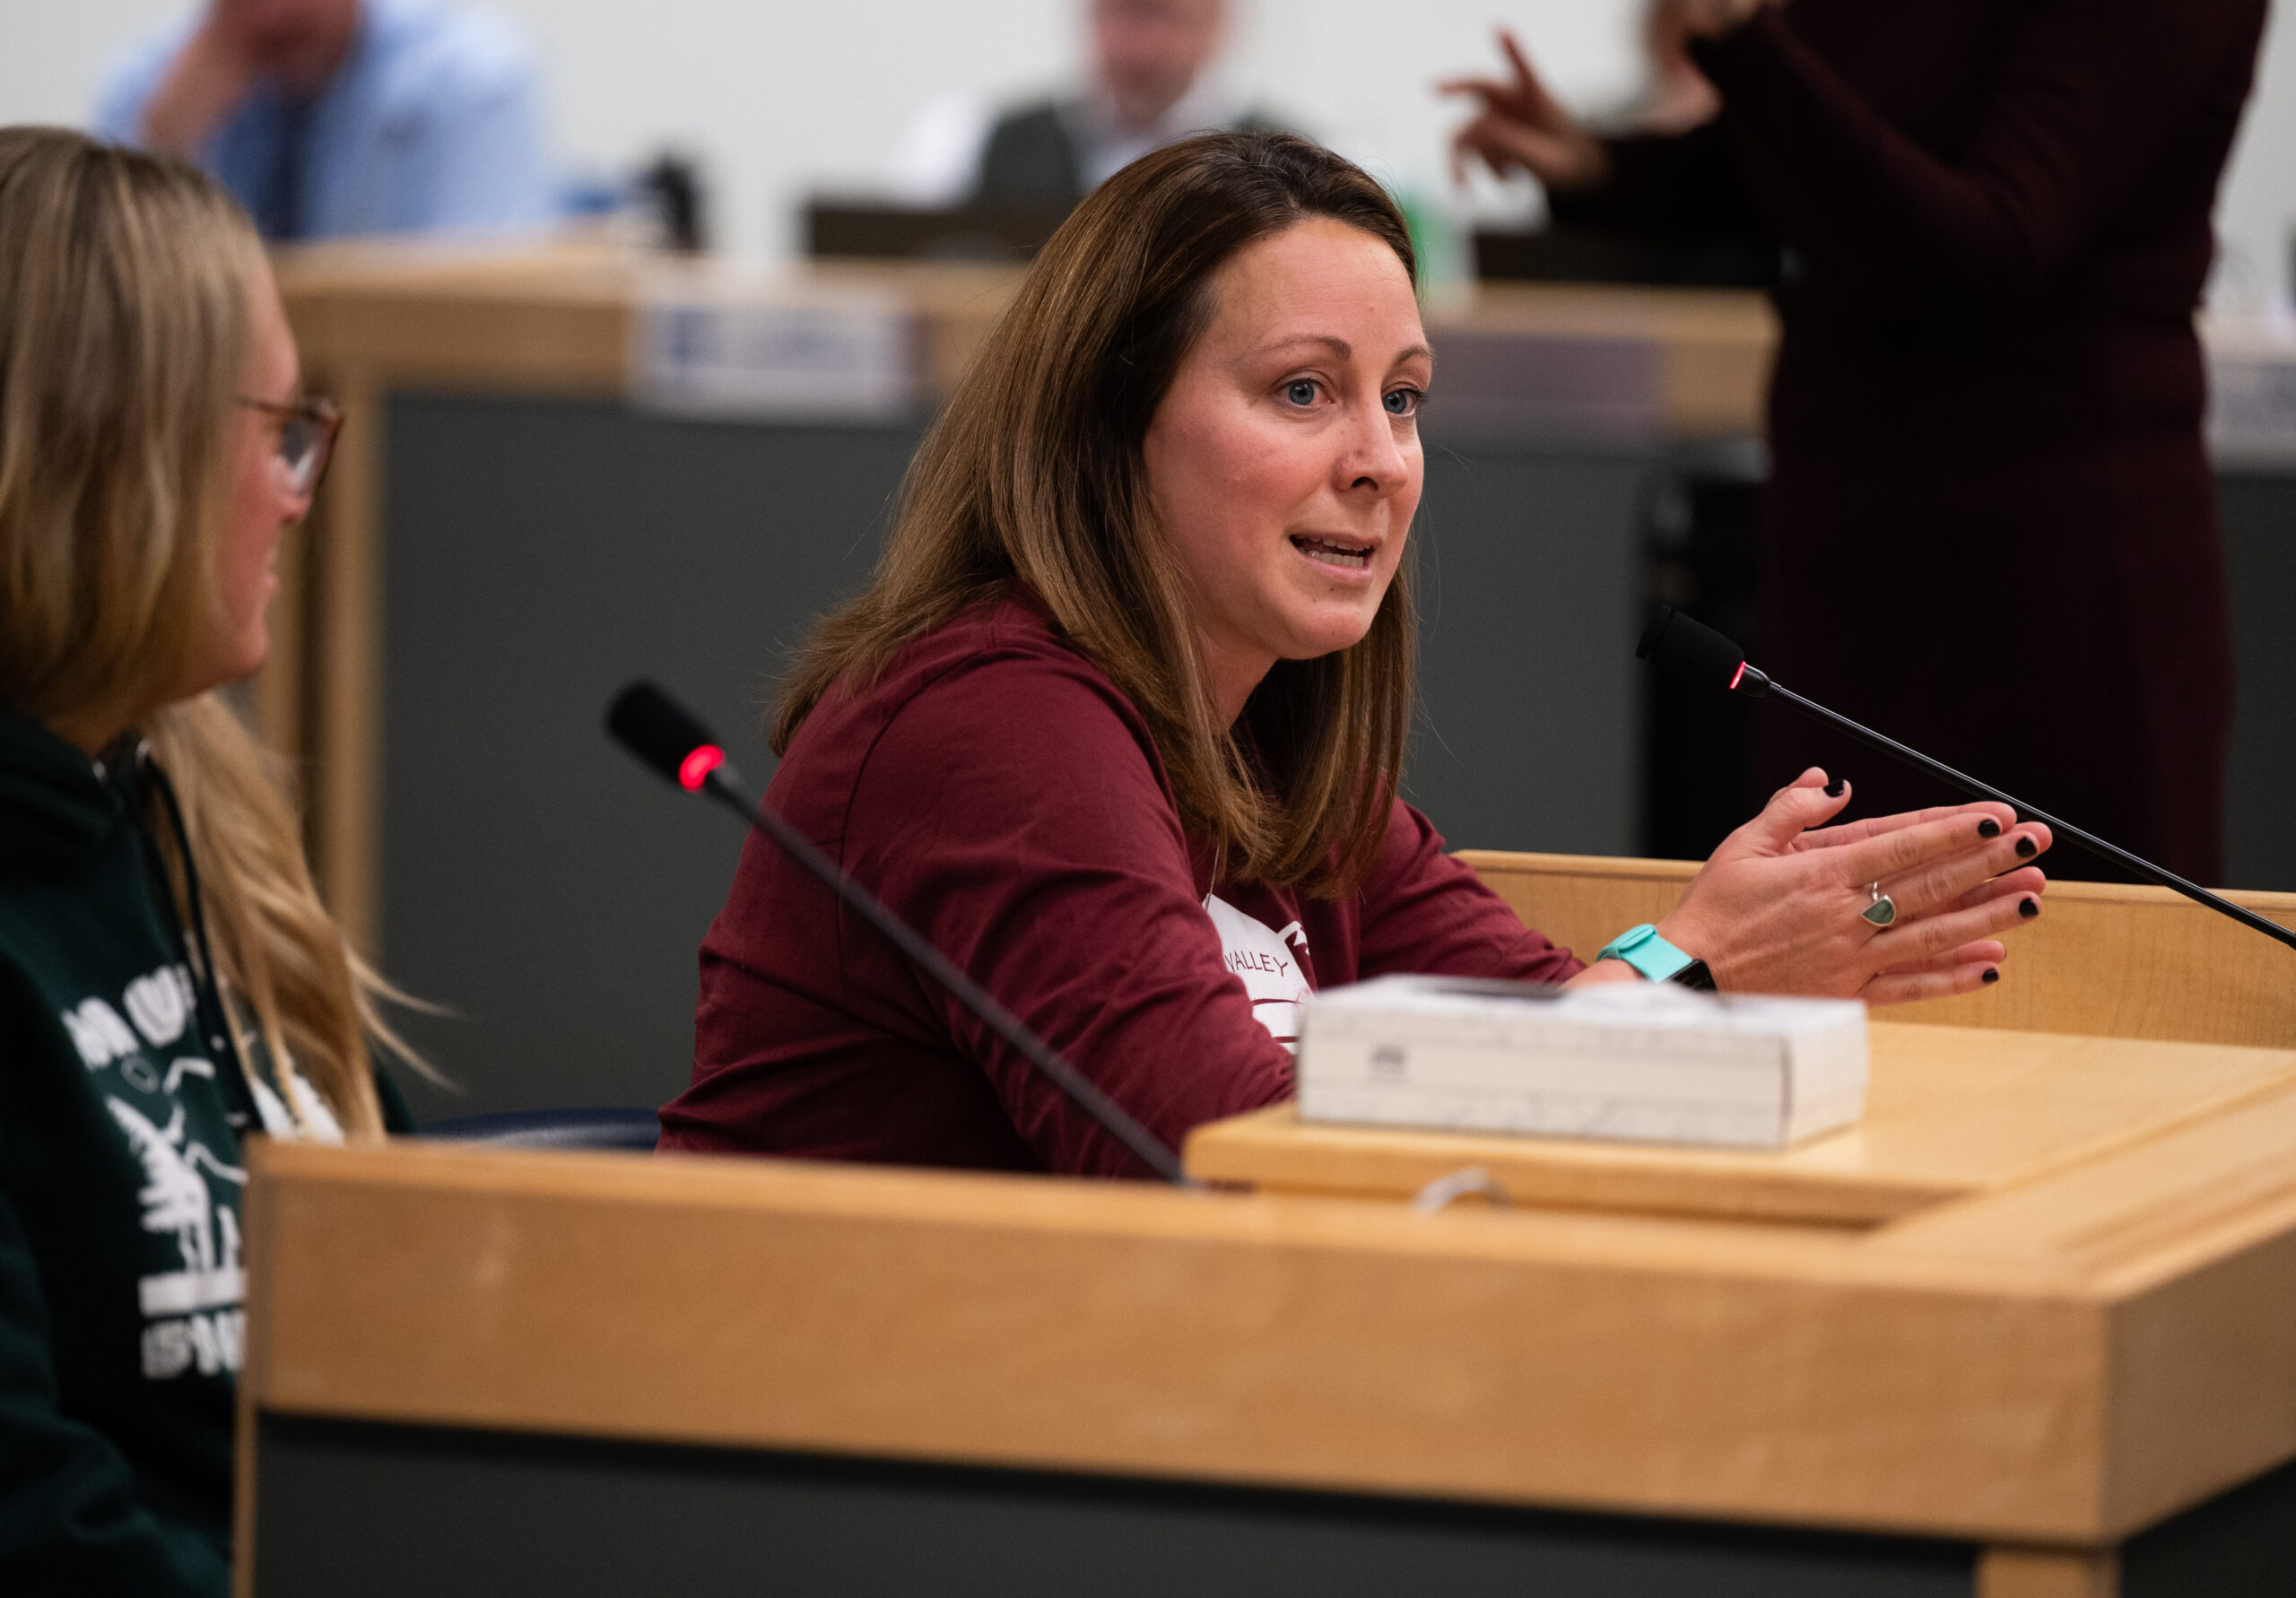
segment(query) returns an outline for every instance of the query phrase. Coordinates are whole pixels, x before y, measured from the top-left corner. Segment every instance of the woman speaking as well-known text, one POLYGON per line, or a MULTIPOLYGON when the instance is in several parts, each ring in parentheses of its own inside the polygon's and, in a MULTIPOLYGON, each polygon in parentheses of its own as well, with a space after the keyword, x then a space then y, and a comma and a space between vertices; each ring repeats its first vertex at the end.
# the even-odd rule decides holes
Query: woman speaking
POLYGON ((336 1140, 407 1123, 368 1058, 379 985, 352 960, 311 887, 294 809, 257 743, 214 690, 261 665, 282 532, 308 510, 334 434, 334 413, 300 395, 295 346, 253 229, 230 199, 190 167, 44 129, 0 129, 0 1592, 222 1595, 228 1588, 236 1377, 242 1358, 241 1140, 248 1132, 336 1140))
MULTIPOLYGON (((781 706, 770 803, 1157 1134, 1176 1146, 1193 1125, 1289 1097, 1296 1004, 1313 989, 1401 970, 1577 982, 1634 979, 1697 960, 1722 989, 1862 995, 1876 1003, 1969 991, 1998 977, 1999 933, 2038 911, 2047 829, 1981 804, 1817 831, 1848 799, 1811 770, 1722 847, 1652 935, 1590 968, 1519 924, 1396 794, 1413 699, 1409 534, 1423 478, 1417 417, 1435 379, 1404 221, 1377 185, 1343 159, 1283 134, 1201 136, 1142 159, 1099 188, 1056 234, 911 465, 898 525, 870 588, 816 632, 781 706)), ((1136 1174, 1133 1158, 773 847, 753 837, 704 950, 694 1082, 663 1112, 664 1147, 1080 1173, 1136 1174)))

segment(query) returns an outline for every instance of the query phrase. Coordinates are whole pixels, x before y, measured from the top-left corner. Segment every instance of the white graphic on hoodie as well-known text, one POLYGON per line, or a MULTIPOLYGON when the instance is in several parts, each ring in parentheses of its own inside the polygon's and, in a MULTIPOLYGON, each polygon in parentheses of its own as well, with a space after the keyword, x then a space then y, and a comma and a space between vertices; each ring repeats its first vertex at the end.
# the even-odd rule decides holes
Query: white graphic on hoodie
POLYGON ((1309 940, 1296 919, 1278 932, 1213 895, 1207 895, 1203 905, 1222 942, 1225 967, 1243 982, 1257 1018, 1276 1040, 1296 1055, 1299 1031, 1299 1003, 1313 991, 1290 943, 1305 951, 1309 940))
POLYGON ((60 1019, 87 1068, 93 1071, 139 1053, 138 1035, 154 1049, 171 1044, 183 1036, 195 1011, 195 990, 188 968, 173 963, 128 983, 121 1001, 134 1029, 103 999, 92 996, 61 1012, 60 1019))
POLYGON ((76 1006, 61 1012, 61 1020, 87 1068, 92 1071, 139 1051, 136 1036, 113 1009, 101 998, 90 997, 76 1006))
POLYGON ((187 1139, 185 1108, 178 1104, 165 1129, 117 1097, 105 1101, 146 1173, 147 1184, 137 1194, 146 1232, 175 1234, 184 1266, 181 1270, 144 1276, 139 1281, 140 1306, 147 1322, 142 1345, 144 1376, 148 1379, 170 1379, 196 1365, 203 1376, 239 1369, 243 1344, 245 1278, 237 1217, 232 1206, 213 1202, 207 1175, 243 1187, 247 1172, 217 1159, 204 1144, 187 1139))
MULTIPOLYGON (((245 1282, 238 1216, 232 1203, 217 1201, 210 1178, 240 1188, 247 1174, 187 1134, 187 1108, 178 1101, 164 1128, 125 1099, 107 1095, 106 1104, 146 1175, 139 1194, 144 1231, 176 1237, 183 1268, 141 1277, 138 1295, 145 1321, 141 1364, 146 1379, 167 1381, 195 1368, 203 1376, 239 1369, 242 1358, 245 1282)), ((187 1038, 196 1017, 196 994, 190 971, 180 963, 164 966, 128 984, 120 1000, 128 1020, 100 997, 90 997, 61 1012, 61 1020, 91 1073, 117 1064, 120 1081, 144 1094, 174 1096, 187 1077, 217 1080, 217 1067, 208 1058, 178 1055, 161 1073, 152 1054, 187 1038)), ((265 1131, 275 1136, 343 1142, 342 1128, 326 1104, 282 1054, 274 1059, 278 1088, 253 1071, 244 1076, 265 1131)))
POLYGON ((166 966, 129 984, 124 994, 124 1005, 138 1033, 154 1048, 170 1044, 182 1035, 195 1005, 194 989, 189 970, 181 965, 166 966))

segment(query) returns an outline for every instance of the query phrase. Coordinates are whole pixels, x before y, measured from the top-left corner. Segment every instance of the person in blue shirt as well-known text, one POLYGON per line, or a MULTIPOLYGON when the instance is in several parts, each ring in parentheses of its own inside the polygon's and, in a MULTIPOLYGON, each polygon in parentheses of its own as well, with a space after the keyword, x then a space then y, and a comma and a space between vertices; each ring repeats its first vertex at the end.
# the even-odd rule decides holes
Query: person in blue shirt
POLYGON ((288 240, 385 233, 493 232, 536 228, 552 215, 552 194, 541 138, 536 72, 526 42, 509 22, 491 13, 420 0, 211 0, 204 11, 139 42, 117 64, 101 97, 93 131, 109 139, 187 157, 205 169, 242 202, 266 239, 288 240))

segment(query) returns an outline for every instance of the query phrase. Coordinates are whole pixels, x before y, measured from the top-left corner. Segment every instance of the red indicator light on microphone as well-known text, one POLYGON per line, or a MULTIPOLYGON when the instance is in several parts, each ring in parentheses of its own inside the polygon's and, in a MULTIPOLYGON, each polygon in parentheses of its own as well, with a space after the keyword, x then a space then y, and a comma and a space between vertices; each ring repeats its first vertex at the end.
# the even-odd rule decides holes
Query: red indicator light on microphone
POLYGON ((1733 675, 1726 691, 1735 691, 1742 682, 1747 669, 1746 662, 1741 661, 1733 675))
POLYGON ((679 766, 678 776, 682 786, 689 792, 700 791, 711 773, 726 763, 725 751, 718 745, 706 743, 698 746, 686 755, 679 766))

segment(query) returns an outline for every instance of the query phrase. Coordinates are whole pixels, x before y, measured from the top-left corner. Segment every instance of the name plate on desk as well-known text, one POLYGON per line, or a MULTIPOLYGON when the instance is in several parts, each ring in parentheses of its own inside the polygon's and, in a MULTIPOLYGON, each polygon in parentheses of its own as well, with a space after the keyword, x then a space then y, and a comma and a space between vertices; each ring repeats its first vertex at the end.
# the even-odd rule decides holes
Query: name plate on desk
POLYGON ((899 296, 867 289, 751 285, 703 280, 668 283, 648 293, 634 318, 633 399, 642 407, 727 419, 887 421, 911 416, 920 410, 920 328, 916 310, 899 296))
POLYGON ((1668 984, 1610 985, 1574 990, 1425 977, 1392 977, 1318 994, 1303 1003, 1297 1098, 1302 1120, 1727 1147, 1778 1148, 1857 1121, 1863 1109, 1868 1064, 1866 1007, 1857 1002, 1700 994, 1668 984))

